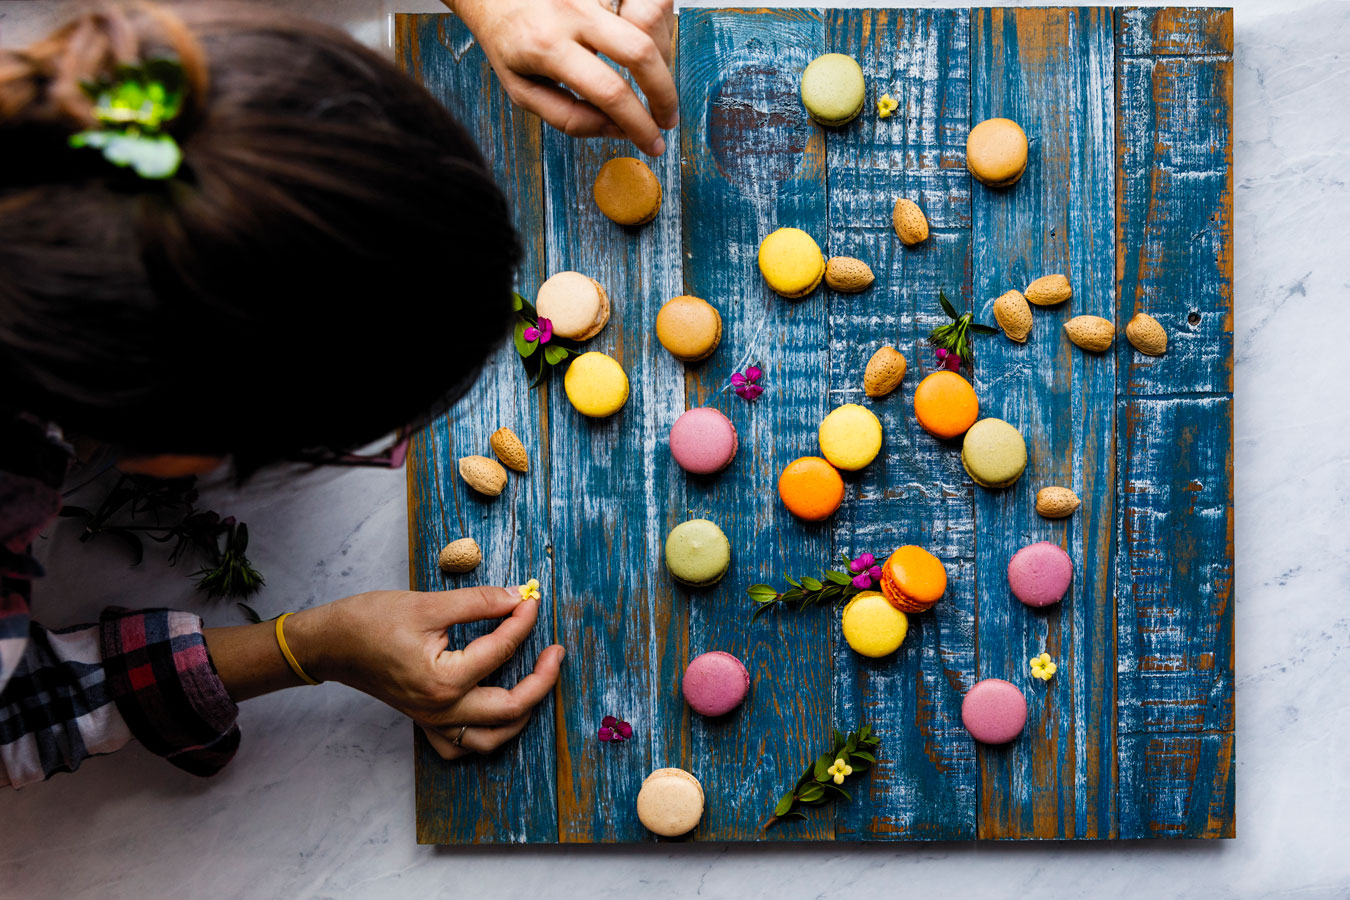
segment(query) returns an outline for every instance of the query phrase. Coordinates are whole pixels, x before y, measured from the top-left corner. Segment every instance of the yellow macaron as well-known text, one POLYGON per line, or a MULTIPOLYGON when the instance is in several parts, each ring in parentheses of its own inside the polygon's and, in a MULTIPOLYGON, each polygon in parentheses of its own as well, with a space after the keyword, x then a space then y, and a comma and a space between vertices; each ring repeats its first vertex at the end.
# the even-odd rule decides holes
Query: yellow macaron
POLYGON ((567 397, 574 407, 585 416, 598 418, 612 415, 622 408, 629 395, 629 381, 623 369, 617 361, 605 354, 593 351, 582 354, 573 360, 567 370, 564 379, 564 386, 567 397))
POLYGON ((818 286, 825 272, 825 258, 816 241, 804 231, 794 228, 780 228, 763 239, 758 252, 758 265, 763 276, 771 289, 782 296, 795 299, 806 296, 818 286))
POLYGON ((822 453, 826 460, 839 469, 851 471, 860 469, 871 463, 879 453, 882 443, 882 426, 876 415, 866 408, 856 404, 846 404, 835 409, 824 418, 819 427, 818 437, 822 453))
POLYGON ((968 169, 977 180, 991 187, 1007 187, 1019 180, 1026 168, 1028 155, 1028 139, 1022 128, 1014 120, 1003 118, 992 118, 979 123, 968 134, 966 153, 968 169))
POLYGON ((907 635, 908 623, 906 614, 895 608, 881 593, 874 591, 865 591, 858 594, 844 606, 841 616, 842 631, 846 641, 853 650, 861 655, 876 658, 887 656, 899 648, 907 635))

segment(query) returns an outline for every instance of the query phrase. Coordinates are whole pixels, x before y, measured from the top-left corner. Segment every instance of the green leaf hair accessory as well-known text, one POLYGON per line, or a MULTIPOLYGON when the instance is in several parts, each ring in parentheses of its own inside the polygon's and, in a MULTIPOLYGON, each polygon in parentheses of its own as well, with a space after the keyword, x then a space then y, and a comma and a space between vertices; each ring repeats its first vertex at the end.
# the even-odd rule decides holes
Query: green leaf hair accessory
POLYGON ((157 180, 170 178, 178 172, 182 159, 181 149, 175 139, 163 129, 182 112, 187 78, 180 63, 174 59, 154 58, 137 65, 119 65, 113 78, 81 85, 93 102, 92 113, 98 123, 95 127, 72 135, 69 139, 70 147, 98 149, 109 162, 119 167, 130 167, 142 178, 157 180))

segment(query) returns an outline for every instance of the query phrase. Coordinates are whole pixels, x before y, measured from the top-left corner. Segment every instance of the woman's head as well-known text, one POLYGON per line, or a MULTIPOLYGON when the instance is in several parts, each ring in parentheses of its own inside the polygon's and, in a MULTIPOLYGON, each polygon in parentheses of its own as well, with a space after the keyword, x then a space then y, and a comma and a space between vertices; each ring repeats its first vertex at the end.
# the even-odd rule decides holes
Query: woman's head
POLYGON ((232 454, 256 462, 315 446, 352 447, 417 419, 465 386, 505 330, 517 243, 505 202, 467 134, 423 88, 341 33, 262 9, 211 5, 169 11, 140 4, 91 12, 25 51, 0 51, 0 407, 34 414, 138 453, 232 454), (184 113, 168 127, 183 151, 177 176, 158 183, 113 166, 94 150, 69 148, 68 137, 94 122, 81 84, 111 76, 118 65, 167 54, 180 60, 190 85, 184 113))

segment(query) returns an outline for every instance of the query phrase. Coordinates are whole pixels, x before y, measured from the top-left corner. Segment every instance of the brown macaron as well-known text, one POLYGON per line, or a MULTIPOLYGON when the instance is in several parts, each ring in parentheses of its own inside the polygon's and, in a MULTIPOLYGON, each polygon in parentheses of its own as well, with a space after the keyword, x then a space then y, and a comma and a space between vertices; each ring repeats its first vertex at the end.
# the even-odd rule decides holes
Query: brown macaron
POLYGON ((604 288, 593 279, 574 271, 556 273, 541 285, 536 296, 535 306, 539 317, 550 319, 554 334, 570 340, 585 341, 599 333, 608 321, 610 314, 610 303, 604 288))
POLYGON ((968 169, 977 180, 990 187, 1007 187, 1017 182, 1025 171, 1028 155, 1028 139, 1022 128, 1012 120, 1004 118, 992 118, 979 123, 969 132, 966 149, 966 160, 968 169))
POLYGON ((682 295, 669 300, 658 313, 655 324, 658 341, 676 358, 686 362, 693 362, 705 359, 712 354, 718 345, 722 334, 722 322, 719 312, 703 299, 694 296, 682 295))
POLYGON ((640 159, 629 157, 620 157, 607 161, 600 169, 593 184, 593 195, 596 205, 605 216, 620 225, 635 226, 651 222, 658 214, 662 200, 662 189, 659 181, 650 168, 640 159))

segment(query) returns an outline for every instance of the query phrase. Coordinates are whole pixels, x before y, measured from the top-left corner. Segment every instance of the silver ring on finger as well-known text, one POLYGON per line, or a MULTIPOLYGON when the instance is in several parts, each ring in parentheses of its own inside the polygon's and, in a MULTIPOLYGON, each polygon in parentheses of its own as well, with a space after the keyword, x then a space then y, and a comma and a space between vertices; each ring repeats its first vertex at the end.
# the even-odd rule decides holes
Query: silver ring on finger
POLYGON ((607 0, 607 4, 609 8, 614 14, 619 15, 623 0, 607 0))
POLYGON ((451 740, 452 745, 458 747, 462 747, 462 741, 465 733, 468 727, 467 725, 463 725, 456 736, 456 737, 451 740))

